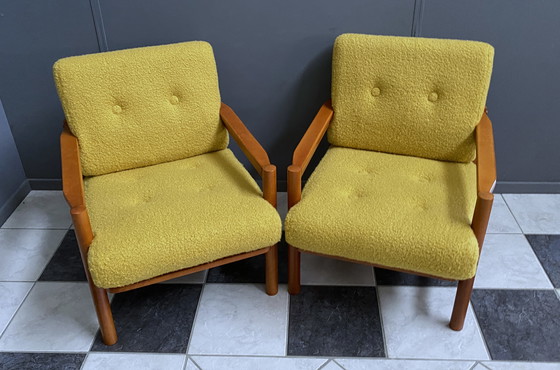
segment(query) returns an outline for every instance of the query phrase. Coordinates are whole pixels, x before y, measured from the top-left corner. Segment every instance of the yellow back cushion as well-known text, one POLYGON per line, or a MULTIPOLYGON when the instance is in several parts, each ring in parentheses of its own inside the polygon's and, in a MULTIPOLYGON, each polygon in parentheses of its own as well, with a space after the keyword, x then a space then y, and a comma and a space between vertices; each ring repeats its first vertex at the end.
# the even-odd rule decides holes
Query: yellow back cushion
POLYGON ((124 50, 65 58, 56 62, 54 66, 55 81, 69 127, 79 141, 83 173, 87 177, 181 159, 212 151, 224 149, 228 142, 227 132, 221 123, 219 113, 221 103, 215 62, 211 46, 205 42, 194 41, 183 43, 124 50))
POLYGON ((470 162, 475 156, 474 130, 480 119, 485 105, 491 74, 494 50, 490 45, 481 42, 351 34, 345 34, 338 37, 334 44, 332 94, 334 117, 328 133, 329 142, 333 145, 458 162, 470 162))

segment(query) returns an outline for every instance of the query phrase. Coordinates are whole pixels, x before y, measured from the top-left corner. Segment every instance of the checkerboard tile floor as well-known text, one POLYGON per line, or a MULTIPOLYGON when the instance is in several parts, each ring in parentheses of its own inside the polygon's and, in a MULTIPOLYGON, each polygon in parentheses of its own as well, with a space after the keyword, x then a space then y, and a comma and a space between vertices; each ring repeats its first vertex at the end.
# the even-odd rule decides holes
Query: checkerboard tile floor
MULTIPOLYGON (((303 256, 302 293, 291 297, 286 292, 287 269, 285 244, 280 247, 280 291, 274 298, 263 293, 264 257, 258 257, 112 297, 112 307, 120 340, 115 346, 107 347, 100 340, 97 324, 66 205, 59 191, 33 191, 0 229, 0 369, 50 368, 55 369, 344 369, 560 369, 560 195, 497 195, 464 331, 454 332, 447 328, 456 284, 308 255, 303 256)), ((285 194, 280 194, 280 212, 285 214, 285 194)))

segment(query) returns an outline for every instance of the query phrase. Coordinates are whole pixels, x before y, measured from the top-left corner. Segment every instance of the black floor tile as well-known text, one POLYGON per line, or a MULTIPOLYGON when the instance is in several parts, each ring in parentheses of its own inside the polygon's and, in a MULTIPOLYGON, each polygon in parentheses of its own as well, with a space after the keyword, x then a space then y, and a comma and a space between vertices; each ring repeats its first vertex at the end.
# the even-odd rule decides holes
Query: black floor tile
MULTIPOLYGON (((207 283, 265 283, 265 255, 260 255, 255 257, 224 265, 210 269, 207 276, 207 283)), ((287 283, 287 247, 285 243, 278 243, 279 273, 279 283, 287 283)))
POLYGON ((425 277, 411 274, 395 271, 379 268, 375 268, 376 285, 413 286, 457 286, 457 281, 450 281, 425 277))
POLYGON ((87 281, 79 250, 74 230, 69 230, 65 236, 59 247, 47 265, 39 279, 39 281, 87 281))
POLYGON ((59 369, 67 370, 80 369, 86 355, 84 354, 43 353, 0 353, 0 369, 7 370, 37 369, 46 370, 61 370, 59 369))
POLYGON ((116 294, 112 302, 112 310, 119 339, 115 345, 107 346, 103 344, 99 332, 96 338, 91 351, 118 352, 148 352, 171 353, 185 353, 186 351, 202 287, 201 285, 187 284, 158 284, 128 292, 116 294))
POLYGON ((546 361, 560 361, 560 301, 553 290, 474 290, 471 301, 491 356, 493 360, 546 361))
POLYGON ((384 346, 376 292, 374 287, 339 287, 317 286, 303 286, 300 294, 290 298, 290 309, 288 339, 288 355, 316 356, 385 357, 384 346))
POLYGON ((553 284, 556 288, 560 288, 560 235, 525 235, 534 251, 553 284))

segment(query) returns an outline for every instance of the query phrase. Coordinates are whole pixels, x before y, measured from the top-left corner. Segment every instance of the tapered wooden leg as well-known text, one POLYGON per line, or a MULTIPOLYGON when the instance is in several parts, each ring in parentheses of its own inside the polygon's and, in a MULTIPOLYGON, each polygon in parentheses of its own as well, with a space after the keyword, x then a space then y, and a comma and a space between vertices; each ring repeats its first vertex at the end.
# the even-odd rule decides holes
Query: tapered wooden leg
POLYGON ((475 278, 473 278, 466 280, 459 281, 457 290, 452 314, 449 326, 452 330, 458 331, 462 330, 467 312, 475 278))
POLYGON ((106 290, 95 286, 90 281, 89 285, 98 320, 103 341, 107 345, 114 345, 117 341, 117 334, 108 297, 106 290))
POLYGON ((300 251, 296 248, 288 245, 288 292, 293 295, 295 295, 299 293, 301 289, 300 280, 300 261, 301 255, 300 251))
POLYGON ((277 245, 275 245, 270 247, 269 251, 265 254, 266 262, 266 293, 271 296, 277 295, 278 289, 278 254, 277 245))

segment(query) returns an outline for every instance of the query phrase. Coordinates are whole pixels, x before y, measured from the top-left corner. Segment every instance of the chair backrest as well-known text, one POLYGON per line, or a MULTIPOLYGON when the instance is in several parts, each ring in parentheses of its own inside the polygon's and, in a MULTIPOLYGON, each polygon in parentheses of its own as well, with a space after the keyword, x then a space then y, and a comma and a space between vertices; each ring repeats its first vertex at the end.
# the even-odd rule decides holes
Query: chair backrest
POLYGON ((65 58, 56 62, 53 69, 57 88, 69 128, 79 141, 83 175, 88 176, 98 175, 186 158, 227 147, 228 135, 221 122, 219 114, 221 104, 216 67, 211 46, 207 42, 194 41, 189 42, 116 51, 65 58))
POLYGON ((343 34, 336 39, 333 54, 332 100, 334 112, 333 121, 328 133, 329 141, 333 145, 457 162, 469 162, 475 158, 474 130, 483 113, 490 81, 494 51, 493 47, 483 42, 351 34, 343 34))

